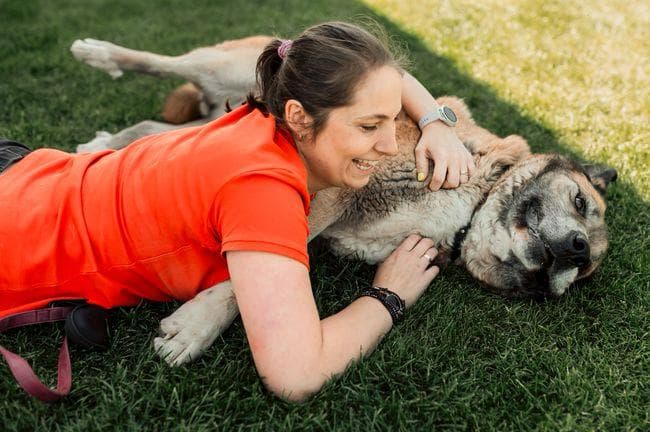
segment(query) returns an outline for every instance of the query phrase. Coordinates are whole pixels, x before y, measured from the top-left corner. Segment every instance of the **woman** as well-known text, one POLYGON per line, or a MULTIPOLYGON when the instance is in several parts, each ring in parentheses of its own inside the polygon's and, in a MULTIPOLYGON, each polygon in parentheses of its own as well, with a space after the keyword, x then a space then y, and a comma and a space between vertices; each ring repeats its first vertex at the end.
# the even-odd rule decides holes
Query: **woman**
MULTIPOLYGON (((72 155, 50 149, 36 150, 8 168, 0 177, 0 215, 13 223, 0 227, 0 244, 12 252, 0 265, 0 316, 43 306, 54 300, 82 298, 106 308, 134 304, 141 300, 191 299, 197 292, 230 278, 258 372, 269 389, 285 399, 300 400, 319 389, 328 378, 343 371, 351 361, 372 350, 407 306, 414 303, 439 270, 429 265, 437 253, 430 239, 409 236, 378 269, 372 287, 341 312, 320 321, 308 279, 307 224, 310 196, 329 186, 359 188, 366 184, 378 159, 397 153, 394 121, 402 106, 412 118, 421 119, 438 104, 416 80, 402 70, 385 46, 370 34, 348 23, 325 23, 308 29, 294 41, 273 41, 260 56, 257 69, 260 96, 210 124, 146 137, 119 151, 72 155)), ((436 161, 430 188, 454 187, 467 180, 473 167, 472 159, 448 125, 436 120, 425 125, 416 151, 419 180, 426 178, 429 157, 436 161)))

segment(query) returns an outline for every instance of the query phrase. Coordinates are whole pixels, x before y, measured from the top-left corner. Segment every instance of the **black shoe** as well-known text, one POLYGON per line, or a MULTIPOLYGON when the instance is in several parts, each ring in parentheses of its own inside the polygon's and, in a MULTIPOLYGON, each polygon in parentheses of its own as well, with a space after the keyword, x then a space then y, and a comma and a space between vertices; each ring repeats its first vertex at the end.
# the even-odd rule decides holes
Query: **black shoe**
POLYGON ((70 342, 88 348, 99 350, 106 350, 109 345, 108 314, 107 310, 97 306, 84 303, 75 307, 71 313, 67 316, 65 323, 65 331, 70 342))

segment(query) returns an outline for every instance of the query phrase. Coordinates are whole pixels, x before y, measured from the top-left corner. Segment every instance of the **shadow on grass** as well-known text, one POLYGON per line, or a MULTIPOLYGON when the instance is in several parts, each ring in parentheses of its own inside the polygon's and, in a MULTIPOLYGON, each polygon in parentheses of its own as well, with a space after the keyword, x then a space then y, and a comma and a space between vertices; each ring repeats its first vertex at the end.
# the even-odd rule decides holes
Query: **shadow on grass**
MULTIPOLYGON (((116 130, 158 115, 163 98, 178 83, 129 74, 117 82, 75 61, 67 50, 74 39, 88 37, 109 40, 129 47, 173 54, 221 40, 259 33, 295 34, 296 30, 320 21, 366 15, 378 20, 390 33, 408 44, 415 74, 435 95, 455 95, 465 99, 478 123, 499 135, 518 134, 526 138, 534 151, 564 153, 578 158, 550 129, 521 113, 517 106, 499 98, 493 90, 460 71, 451 60, 428 50, 419 40, 360 3, 341 0, 313 2, 275 0, 262 2, 166 1, 153 8, 148 1, 113 0, 109 1, 22 2, 0 1, 7 36, 0 39, 0 134, 37 147, 54 146, 67 149, 92 137, 95 130, 116 130)), ((107 355, 76 353, 73 361, 80 372, 71 401, 81 398, 85 403, 70 412, 65 403, 51 411, 17 393, 8 372, 0 366, 0 393, 5 401, 0 410, 10 429, 33 429, 62 422, 81 428, 132 428, 136 418, 144 428, 165 430, 187 414, 187 425, 218 424, 223 429, 239 424, 265 424, 267 429, 285 429, 290 418, 305 427, 323 425, 331 404, 344 419, 348 403, 368 407, 383 403, 383 395, 355 388, 357 382, 371 383, 382 389, 386 382, 364 362, 352 369, 343 389, 333 383, 309 406, 309 417, 300 408, 283 406, 268 410, 274 399, 260 394, 241 325, 238 321, 196 369, 171 370, 162 366, 148 346, 158 319, 171 311, 174 305, 146 305, 114 313, 114 347, 107 355), (220 400, 237 400, 237 405, 224 405, 218 413, 204 395, 220 400), (173 409, 166 404, 179 386, 181 390, 173 409), (223 358, 216 370, 209 356, 223 358), (233 380, 246 384, 233 387, 233 380), (191 404, 182 408, 181 400, 191 404)), ((459 396, 434 412, 416 405, 408 415, 415 421, 450 424, 475 415, 466 405, 464 379, 471 388, 473 378, 454 366, 476 358, 476 368, 510 343, 510 339, 494 339, 494 326, 507 328, 538 320, 552 330, 550 334, 570 338, 573 330, 562 329, 562 318, 582 330, 599 318, 617 324, 616 314, 625 314, 626 307, 597 308, 591 304, 615 304, 622 298, 638 309, 647 304, 647 237, 650 208, 623 178, 610 192, 610 208, 626 210, 608 212, 612 242, 610 255, 592 283, 550 305, 515 303, 484 294, 464 273, 452 270, 438 278, 401 328, 390 335, 383 352, 395 354, 395 359, 382 359, 391 375, 412 357, 427 360, 442 377, 449 370, 457 372, 459 396), (445 340, 447 328, 429 320, 442 315, 459 328, 445 340), (423 341, 455 354, 432 358, 423 341), (549 314, 541 318, 537 315, 544 307, 549 314), (433 340, 435 331, 444 336, 433 340), (399 346, 398 337, 408 340, 399 346)), ((346 262, 316 250, 312 275, 320 309, 328 315, 346 305, 372 276, 373 269, 360 263, 346 262)), ((59 331, 31 329, 0 336, 0 342, 28 356, 44 356, 41 347, 51 346, 59 331)), ((444 395, 448 384, 435 381, 423 390, 405 385, 402 389, 404 399, 411 393, 444 395)), ((485 391, 498 401, 517 395, 517 386, 502 388, 496 385, 485 391)), ((491 399, 477 401, 477 410, 489 420, 491 399)), ((510 406, 509 411, 531 412, 527 395, 521 395, 523 406, 510 406)), ((531 343, 522 332, 507 335, 517 343, 531 343)), ((349 427, 366 426, 364 416, 348 420, 349 427)), ((48 360, 37 372, 47 374, 54 362, 48 360)), ((507 366, 497 362, 496 370, 508 371, 507 366)), ((414 369, 415 376, 431 366, 414 369)))

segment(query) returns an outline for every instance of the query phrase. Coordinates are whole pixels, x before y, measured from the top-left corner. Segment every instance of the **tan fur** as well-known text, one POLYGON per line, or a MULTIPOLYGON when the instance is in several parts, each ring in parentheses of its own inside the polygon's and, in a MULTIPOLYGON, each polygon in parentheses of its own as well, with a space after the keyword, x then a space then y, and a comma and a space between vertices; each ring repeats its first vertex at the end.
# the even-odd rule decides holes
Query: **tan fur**
POLYGON ((188 82, 175 89, 165 100, 162 112, 162 116, 165 121, 172 124, 182 124, 205 116, 201 111, 200 107, 203 97, 203 92, 192 83, 188 82))
MULTIPOLYGON (((203 102, 204 95, 200 88, 192 82, 188 82, 175 89, 167 98, 163 106, 162 117, 166 122, 174 124, 180 124, 189 122, 206 116, 208 114, 201 111, 201 102, 203 102)), ((272 41, 273 38, 267 36, 259 35, 241 39, 225 41, 212 47, 211 50, 223 52, 234 51, 245 49, 249 50, 252 48, 262 48, 272 41)))

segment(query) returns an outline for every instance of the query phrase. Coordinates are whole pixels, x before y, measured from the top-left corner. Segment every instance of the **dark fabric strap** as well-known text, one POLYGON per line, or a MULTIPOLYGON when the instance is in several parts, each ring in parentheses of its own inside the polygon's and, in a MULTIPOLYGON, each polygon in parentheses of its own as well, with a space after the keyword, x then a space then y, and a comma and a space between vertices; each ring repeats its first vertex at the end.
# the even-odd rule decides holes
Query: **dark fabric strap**
MULTIPOLYGON (((28 394, 44 402, 55 402, 70 392, 72 377, 71 364, 68 347, 67 338, 65 336, 59 354, 57 384, 56 388, 52 389, 44 385, 38 378, 24 358, 0 346, 0 352, 8 364, 9 368, 17 382, 28 394)), ((73 305, 64 307, 53 307, 29 311, 16 314, 0 319, 0 332, 19 327, 35 324, 53 322, 64 320, 73 309, 73 305)))
POLYGON ((4 171, 14 164, 22 159, 30 153, 32 152, 28 147, 20 143, 2 138, 0 136, 0 172, 4 171))
POLYGON ((2 137, 0 137, 0 148, 7 146, 12 147, 20 147, 28 152, 32 151, 29 147, 23 144, 16 141, 12 140, 2 137))

